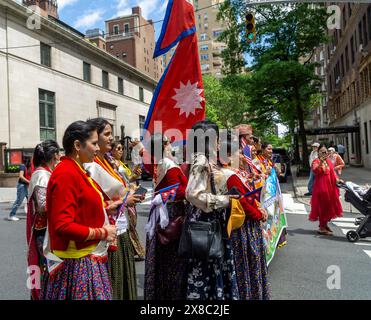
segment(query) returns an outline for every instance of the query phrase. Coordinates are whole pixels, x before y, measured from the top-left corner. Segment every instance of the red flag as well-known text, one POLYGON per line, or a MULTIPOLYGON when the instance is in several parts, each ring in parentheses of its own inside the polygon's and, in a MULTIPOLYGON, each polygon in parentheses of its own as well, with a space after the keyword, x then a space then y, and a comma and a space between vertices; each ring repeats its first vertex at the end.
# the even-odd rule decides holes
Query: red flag
MULTIPOLYGON (((185 36, 179 41, 179 32, 185 28, 184 16, 174 13, 174 17, 171 21, 174 25, 170 26, 170 19, 168 24, 163 26, 164 39, 168 39, 165 32, 170 32, 169 41, 180 42, 155 91, 144 127, 149 134, 158 133, 159 130, 155 130, 154 121, 162 122, 161 134, 165 132, 169 129, 178 129, 181 133, 183 137, 175 137, 174 143, 186 140, 186 131, 189 129, 197 122, 205 119, 205 101, 201 70, 197 42, 197 35, 194 28, 193 33, 185 36), (178 30, 176 33, 170 30, 178 30)), ((183 3, 183 8, 188 8, 190 4, 185 0, 169 1, 168 9, 173 4, 173 8, 178 8, 179 3, 183 3)), ((169 15, 173 17, 173 10, 169 15)), ((194 23, 194 13, 193 18, 194 23)))
POLYGON ((196 32, 195 23, 194 8, 192 4, 192 0, 169 0, 163 25, 161 33, 159 38, 157 42, 154 54, 154 58, 165 53, 177 44, 180 40, 189 35, 196 32))

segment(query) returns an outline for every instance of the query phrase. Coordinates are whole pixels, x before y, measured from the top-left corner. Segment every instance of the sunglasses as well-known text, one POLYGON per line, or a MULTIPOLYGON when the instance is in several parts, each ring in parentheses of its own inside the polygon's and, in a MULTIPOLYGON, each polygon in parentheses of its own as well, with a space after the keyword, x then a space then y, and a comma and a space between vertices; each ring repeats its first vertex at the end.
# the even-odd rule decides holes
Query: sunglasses
POLYGON ((116 150, 118 151, 122 151, 124 149, 121 147, 117 147, 116 150))

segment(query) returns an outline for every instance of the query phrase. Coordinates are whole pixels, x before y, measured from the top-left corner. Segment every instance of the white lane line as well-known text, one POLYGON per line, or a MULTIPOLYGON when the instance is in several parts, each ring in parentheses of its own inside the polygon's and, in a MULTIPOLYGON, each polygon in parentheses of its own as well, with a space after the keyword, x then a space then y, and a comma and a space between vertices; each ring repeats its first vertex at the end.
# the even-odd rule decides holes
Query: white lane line
POLYGON ((357 228, 357 227, 354 223, 346 222, 331 222, 338 227, 349 228, 357 228))
POLYGON ((354 222, 356 217, 352 218, 337 218, 332 220, 332 222, 354 222))
POLYGON ((371 258, 371 250, 363 250, 367 255, 371 258))
POLYGON ((369 243, 363 242, 358 242, 354 243, 357 245, 364 246, 371 246, 371 240, 369 243))

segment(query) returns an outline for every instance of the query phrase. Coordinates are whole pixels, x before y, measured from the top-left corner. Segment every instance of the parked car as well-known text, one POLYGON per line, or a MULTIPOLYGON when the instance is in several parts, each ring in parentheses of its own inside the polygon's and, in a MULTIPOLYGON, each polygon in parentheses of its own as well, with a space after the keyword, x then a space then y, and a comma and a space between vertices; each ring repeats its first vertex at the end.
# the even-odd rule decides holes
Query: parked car
POLYGON ((273 159, 281 171, 281 174, 279 178, 279 181, 286 184, 288 176, 291 175, 290 158, 287 150, 283 148, 274 148, 273 151, 273 159))

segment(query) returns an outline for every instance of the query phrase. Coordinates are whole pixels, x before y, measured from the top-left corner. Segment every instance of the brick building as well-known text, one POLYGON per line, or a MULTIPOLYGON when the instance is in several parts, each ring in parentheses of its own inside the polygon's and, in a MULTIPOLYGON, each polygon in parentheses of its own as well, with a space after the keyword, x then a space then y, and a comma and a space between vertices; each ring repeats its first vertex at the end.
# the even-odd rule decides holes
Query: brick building
POLYGON ((164 70, 162 63, 162 59, 153 59, 153 55, 155 47, 155 32, 153 22, 152 20, 146 20, 142 15, 140 7, 133 7, 131 15, 114 18, 106 21, 106 50, 113 55, 138 69, 140 71, 148 75, 156 80, 159 80, 164 70))

